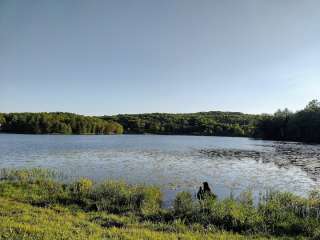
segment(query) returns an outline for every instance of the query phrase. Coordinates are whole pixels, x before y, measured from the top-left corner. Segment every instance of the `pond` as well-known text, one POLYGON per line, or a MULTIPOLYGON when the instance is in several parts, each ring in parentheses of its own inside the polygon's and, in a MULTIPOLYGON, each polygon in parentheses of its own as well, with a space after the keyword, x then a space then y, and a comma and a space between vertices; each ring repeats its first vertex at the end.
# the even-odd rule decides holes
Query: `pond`
POLYGON ((202 181, 207 181, 215 193, 222 198, 231 194, 236 195, 245 190, 251 190, 257 199, 259 194, 271 190, 289 191, 304 196, 317 187, 319 183, 320 159, 320 146, 287 142, 280 142, 256 140, 244 138, 193 136, 135 135, 40 135, 0 134, 0 168, 28 168, 37 167, 54 169, 71 179, 83 176, 99 181, 106 179, 121 179, 131 183, 141 183, 158 185, 164 193, 165 205, 169 206, 177 191, 187 190, 195 194, 202 181))

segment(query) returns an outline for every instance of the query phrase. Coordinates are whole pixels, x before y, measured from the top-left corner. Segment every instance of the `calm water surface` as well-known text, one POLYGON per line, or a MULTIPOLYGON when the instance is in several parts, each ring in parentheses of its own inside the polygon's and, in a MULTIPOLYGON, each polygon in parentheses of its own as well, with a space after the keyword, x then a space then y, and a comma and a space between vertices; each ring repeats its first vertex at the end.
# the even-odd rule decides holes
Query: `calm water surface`
POLYGON ((154 184, 160 186, 165 195, 166 205, 170 203, 177 191, 186 190, 195 193, 199 185, 207 180, 219 197, 229 196, 232 191, 235 195, 241 191, 250 189, 256 194, 269 189, 294 192, 303 196, 319 185, 318 168, 320 171, 320 145, 306 145, 302 144, 255 140, 241 138, 190 136, 127 135, 111 136, 47 135, 30 135, 0 134, 0 168, 43 167, 57 170, 72 178, 82 176, 90 177, 98 181, 105 179, 122 179, 132 183, 139 183, 154 184))

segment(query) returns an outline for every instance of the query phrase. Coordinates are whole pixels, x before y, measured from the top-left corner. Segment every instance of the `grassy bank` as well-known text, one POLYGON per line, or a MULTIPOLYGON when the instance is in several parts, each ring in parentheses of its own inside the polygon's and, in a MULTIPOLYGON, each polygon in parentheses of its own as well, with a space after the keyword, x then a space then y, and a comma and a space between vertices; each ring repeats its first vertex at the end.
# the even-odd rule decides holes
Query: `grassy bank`
POLYGON ((289 239, 319 239, 320 233, 320 196, 316 193, 311 194, 309 198, 303 198, 287 193, 271 193, 262 198, 259 204, 255 207, 250 193, 243 193, 239 198, 219 200, 209 198, 200 202, 192 199, 191 194, 183 192, 178 194, 171 209, 161 209, 161 193, 159 189, 153 186, 129 185, 123 182, 106 181, 98 184, 93 182, 89 179, 80 179, 75 182, 66 184, 56 181, 55 174, 46 170, 34 169, 32 170, 20 170, 0 171, 0 239, 250 239, 266 239, 270 238, 289 239))

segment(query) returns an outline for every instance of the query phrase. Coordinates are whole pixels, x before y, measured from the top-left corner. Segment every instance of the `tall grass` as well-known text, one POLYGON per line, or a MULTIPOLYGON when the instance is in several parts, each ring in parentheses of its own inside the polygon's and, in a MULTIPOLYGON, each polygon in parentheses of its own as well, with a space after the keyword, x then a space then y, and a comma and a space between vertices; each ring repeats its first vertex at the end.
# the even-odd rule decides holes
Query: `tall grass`
POLYGON ((0 180, 7 180, 13 182, 28 183, 39 182, 39 183, 43 181, 54 180, 57 175, 57 173, 56 172, 51 170, 38 168, 26 169, 9 169, 3 168, 5 169, 0 169, 0 180))
POLYGON ((104 211, 112 213, 121 214, 130 212, 145 215, 157 213, 161 207, 162 201, 162 195, 158 187, 139 185, 132 185, 119 181, 105 181, 101 183, 95 183, 91 180, 86 178, 82 178, 72 183, 67 184, 54 181, 55 173, 47 170, 39 169, 25 170, 27 169, 15 170, 6 170, 1 170, 0 195, 5 196, 10 196, 25 202, 40 206, 46 206, 54 204, 59 204, 70 205, 74 204, 86 210, 91 210, 104 211))
MULTIPOLYGON (((208 197, 200 201, 193 199, 191 193, 185 192, 178 193, 171 209, 165 209, 161 207, 162 199, 161 191, 156 187, 141 185, 132 185, 119 181, 107 181, 100 183, 96 183, 89 179, 83 178, 68 184, 56 181, 52 172, 40 169, 31 170, 0 170, 1 177, 0 186, 0 197, 10 199, 40 207, 53 207, 57 205, 92 213, 98 213, 117 214, 123 216, 133 216, 141 222, 147 222, 159 231, 185 231, 182 229, 202 229, 207 232, 218 231, 227 231, 245 234, 259 234, 275 236, 297 236, 320 239, 320 192, 312 192, 308 198, 300 197, 291 193, 269 192, 262 196, 258 204, 254 204, 251 192, 244 192, 237 198, 216 199, 208 197)), ((99 222, 102 218, 94 218, 99 222)), ((110 226, 111 222, 105 226, 110 226)))
POLYGON ((212 198, 208 198, 202 201, 195 201, 191 202, 191 195, 184 193, 178 194, 174 203, 174 214, 176 219, 183 219, 186 223, 191 224, 198 223, 204 226, 213 226, 224 230, 250 234, 259 233, 275 235, 289 235, 294 236, 298 235, 312 237, 316 239, 320 239, 320 196, 318 192, 312 192, 308 198, 299 197, 291 193, 273 192, 266 193, 261 199, 257 205, 253 204, 252 194, 246 192, 239 199, 229 198, 221 200, 216 200, 212 198))

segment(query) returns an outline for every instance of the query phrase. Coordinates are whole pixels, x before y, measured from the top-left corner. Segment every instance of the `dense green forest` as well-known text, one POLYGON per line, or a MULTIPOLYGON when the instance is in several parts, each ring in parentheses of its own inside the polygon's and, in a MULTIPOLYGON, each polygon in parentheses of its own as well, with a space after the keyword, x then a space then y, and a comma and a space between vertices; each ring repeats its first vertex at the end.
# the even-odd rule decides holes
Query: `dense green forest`
POLYGON ((103 116, 102 118, 109 121, 114 121, 120 123, 123 127, 125 133, 133 133, 174 134, 228 136, 242 136, 251 137, 274 140, 300 141, 303 142, 320 142, 320 102, 316 100, 312 100, 303 110, 293 113, 287 109, 279 110, 274 114, 263 114, 259 115, 245 114, 238 112, 221 112, 217 111, 193 113, 189 114, 171 114, 161 113, 139 114, 124 114, 113 116, 103 116))
POLYGON ((0 114, 1 131, 11 133, 21 133, 44 134, 115 134, 120 134, 124 131, 121 125, 115 122, 107 121, 94 117, 83 116, 70 113, 65 113, 57 112, 55 113, 18 113, 0 114))
POLYGON ((123 132, 131 134, 170 134, 193 135, 222 136, 240 136, 251 137, 274 140, 283 140, 320 143, 320 102, 316 100, 312 100, 303 110, 293 113, 287 109, 279 110, 273 115, 262 114, 262 115, 245 114, 238 112, 224 112, 216 111, 181 114, 158 113, 140 114, 122 114, 113 116, 91 117, 67 113, 55 112, 57 113, 18 113, 0 114, 0 129, 2 132, 17 133, 32 133, 36 134, 43 133, 78 134, 119 134, 123 132))
POLYGON ((128 114, 112 116, 103 116, 102 118, 109 121, 115 121, 119 123, 123 126, 125 133, 134 133, 173 134, 198 135, 233 136, 252 136, 254 132, 255 126, 260 117, 256 115, 245 114, 236 112, 226 112, 213 111, 209 112, 204 112, 185 114, 149 113, 151 114, 128 114))
POLYGON ((316 100, 312 100, 303 110, 294 113, 286 109, 282 110, 278 110, 274 115, 266 115, 261 118, 257 123, 255 132, 254 136, 266 139, 279 140, 295 141, 308 142, 313 142, 320 143, 320 102, 316 100))
POLYGON ((260 116, 239 113, 235 112, 205 112, 186 114, 174 114, 160 113, 123 115, 96 117, 89 117, 68 113, 58 113, 18 113, 0 114, 1 131, 12 133, 32 133, 36 134, 47 133, 76 134, 99 134, 120 133, 124 132, 129 133, 141 134, 145 133, 162 134, 206 135, 227 136, 253 136, 255 125, 260 116))

